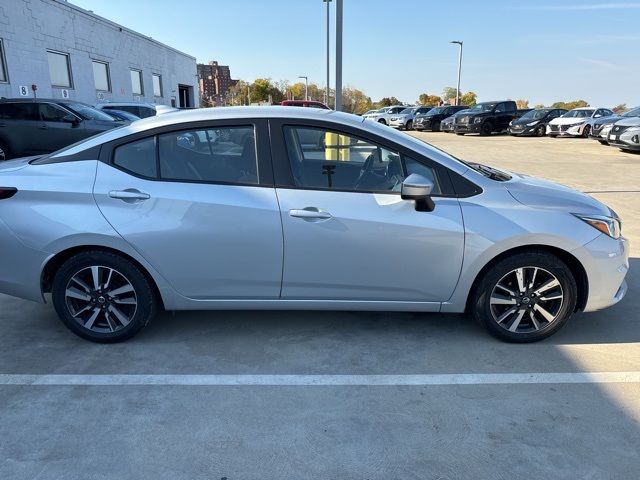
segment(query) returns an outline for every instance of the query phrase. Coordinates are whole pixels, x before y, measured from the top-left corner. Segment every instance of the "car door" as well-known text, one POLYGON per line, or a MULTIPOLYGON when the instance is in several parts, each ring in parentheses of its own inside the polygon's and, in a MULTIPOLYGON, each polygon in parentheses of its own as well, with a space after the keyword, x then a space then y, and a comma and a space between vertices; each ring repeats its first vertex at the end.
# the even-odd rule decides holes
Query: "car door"
POLYGON ((41 125, 37 104, 33 102, 3 102, 0 106, 0 136, 8 145, 13 156, 22 156, 41 152, 37 143, 41 125))
POLYGON ((282 268, 282 229, 271 169, 266 121, 206 122, 164 128, 151 135, 147 131, 102 148, 94 190, 95 200, 106 219, 181 295, 194 299, 276 299, 280 293, 282 268))
POLYGON ((36 141, 40 150, 44 152, 51 152, 72 144, 88 136, 84 130, 83 121, 78 116, 63 108, 53 103, 39 103, 39 110, 42 123, 39 129, 38 137, 36 141), (71 117, 75 118, 76 122, 68 121, 71 117))
POLYGON ((276 168, 277 193, 281 211, 285 247, 282 292, 282 299, 302 299, 433 302, 424 304, 422 308, 438 310, 440 302, 448 299, 454 290, 461 269, 464 240, 464 232, 459 201, 444 194, 449 188, 446 172, 440 167, 383 142, 379 136, 372 139, 361 131, 333 125, 271 121, 273 155, 276 168), (418 212, 413 202, 402 200, 400 196, 401 181, 410 173, 417 173, 434 180, 436 209, 431 212, 418 212), (317 141, 302 143, 300 138, 307 138, 316 135, 317 141))

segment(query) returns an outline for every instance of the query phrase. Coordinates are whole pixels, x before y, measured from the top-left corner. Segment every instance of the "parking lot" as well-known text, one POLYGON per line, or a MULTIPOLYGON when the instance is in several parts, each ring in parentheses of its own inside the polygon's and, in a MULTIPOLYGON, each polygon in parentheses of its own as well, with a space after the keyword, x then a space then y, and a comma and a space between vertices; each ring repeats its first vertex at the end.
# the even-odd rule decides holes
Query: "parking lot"
POLYGON ((517 345, 497 342, 467 316, 438 314, 330 312, 215 312, 163 313, 138 336, 123 344, 95 345, 73 335, 61 324, 52 308, 0 295, 0 479, 162 479, 343 478, 347 479, 580 478, 640 478, 640 240, 640 155, 627 154, 586 139, 484 137, 410 132, 417 137, 460 157, 554 180, 585 191, 611 206, 623 218, 623 234, 631 240, 631 267, 627 299, 606 311, 576 315, 558 334, 537 344, 517 345))

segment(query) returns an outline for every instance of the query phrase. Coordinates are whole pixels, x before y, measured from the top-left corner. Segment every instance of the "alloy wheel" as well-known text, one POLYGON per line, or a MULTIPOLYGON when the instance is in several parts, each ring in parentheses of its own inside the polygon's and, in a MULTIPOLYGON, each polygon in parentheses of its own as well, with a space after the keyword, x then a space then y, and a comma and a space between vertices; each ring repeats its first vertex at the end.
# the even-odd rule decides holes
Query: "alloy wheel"
POLYGON ((514 269, 499 280, 493 289, 489 300, 491 313, 496 323, 506 330, 515 333, 525 333, 536 332, 547 328, 559 317, 564 301, 564 293, 561 284, 556 276, 544 269, 532 266, 527 266, 514 269))
POLYGON ((132 283, 121 273, 110 267, 96 265, 84 268, 73 275, 66 286, 65 293, 65 301, 70 314, 81 326, 94 332, 105 333, 115 332, 124 328, 131 322, 137 310, 137 295, 132 283))

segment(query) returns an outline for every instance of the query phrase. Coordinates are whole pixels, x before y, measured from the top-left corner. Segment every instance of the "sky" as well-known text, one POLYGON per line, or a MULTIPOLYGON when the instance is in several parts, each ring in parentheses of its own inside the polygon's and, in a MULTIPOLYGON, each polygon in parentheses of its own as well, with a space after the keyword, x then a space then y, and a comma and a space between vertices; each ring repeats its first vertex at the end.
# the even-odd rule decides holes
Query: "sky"
MULTIPOLYGON (((343 85, 361 89, 375 101, 385 96, 394 96, 405 102, 415 102, 421 93, 441 94, 443 87, 456 85, 458 47, 449 43, 452 39, 464 41, 461 90, 477 92, 478 100, 527 99, 531 105, 583 99, 593 106, 640 105, 640 1, 590 0, 344 0, 343 85)), ((212 59, 230 66, 232 77, 249 81, 261 77, 295 82, 301 74, 308 76, 309 81, 324 85, 326 76, 326 4, 321 0, 129 0, 70 0, 75 4, 194 56, 203 64, 212 59)), ((333 49, 335 2, 331 6, 331 85, 334 85, 333 49)))

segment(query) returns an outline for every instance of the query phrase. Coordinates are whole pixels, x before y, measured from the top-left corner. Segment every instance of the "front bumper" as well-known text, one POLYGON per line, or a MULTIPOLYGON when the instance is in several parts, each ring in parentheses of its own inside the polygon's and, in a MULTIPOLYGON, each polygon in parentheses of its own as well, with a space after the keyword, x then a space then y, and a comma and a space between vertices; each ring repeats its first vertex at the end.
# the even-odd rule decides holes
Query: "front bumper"
POLYGON ((615 131, 612 129, 607 138, 609 145, 619 148, 636 151, 640 151, 640 131, 632 131, 626 130, 619 132, 615 131))
POLYGON ((406 123, 402 120, 390 120, 389 122, 389 126, 393 127, 391 128, 396 128, 400 129, 401 128, 405 128, 406 123))
POLYGON ((451 123, 441 123, 440 128, 441 131, 445 132, 449 132, 453 131, 453 124, 451 123))
POLYGON ((616 240, 605 235, 600 236, 578 249, 571 252, 580 262, 586 271, 588 282, 588 295, 586 305, 584 309, 586 312, 599 310, 616 304, 624 297, 627 291, 627 285, 625 281, 625 277, 629 269, 629 242, 623 236, 616 240))
POLYGON ((548 136, 572 136, 576 137, 578 136, 582 136, 585 124, 580 124, 576 125, 547 125, 547 129, 546 132, 548 136))
POLYGON ((518 125, 516 126, 508 126, 507 132, 511 135, 521 136, 528 135, 535 135, 535 131, 540 125, 530 126, 522 126, 518 125))
POLYGON ((480 133, 481 131, 481 127, 482 123, 470 123, 468 124, 454 124, 454 129, 453 129, 455 133, 480 133))

